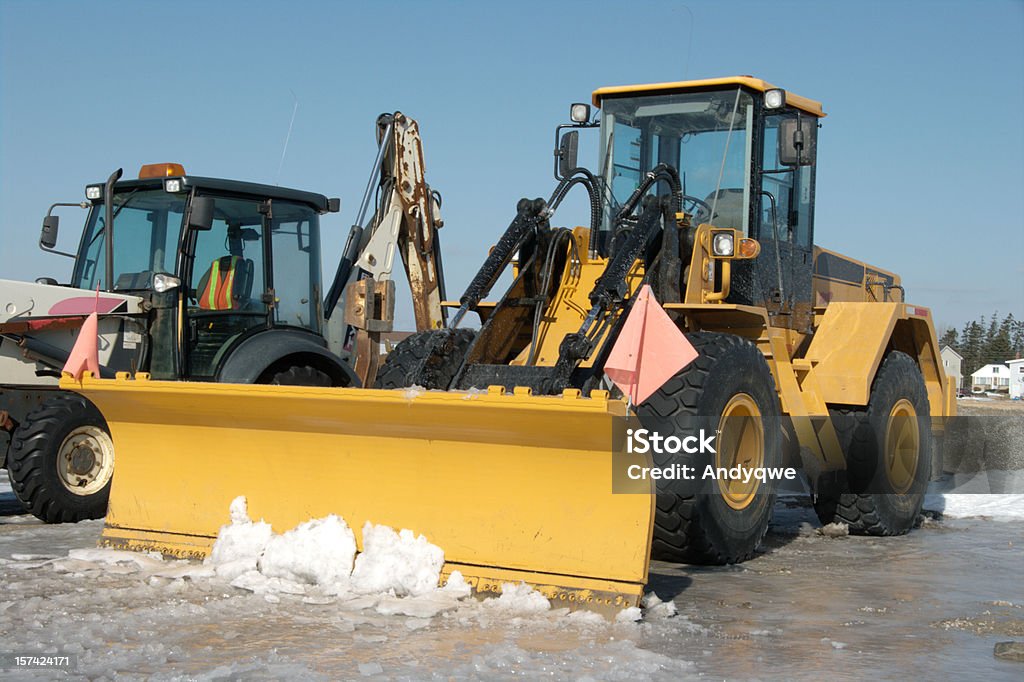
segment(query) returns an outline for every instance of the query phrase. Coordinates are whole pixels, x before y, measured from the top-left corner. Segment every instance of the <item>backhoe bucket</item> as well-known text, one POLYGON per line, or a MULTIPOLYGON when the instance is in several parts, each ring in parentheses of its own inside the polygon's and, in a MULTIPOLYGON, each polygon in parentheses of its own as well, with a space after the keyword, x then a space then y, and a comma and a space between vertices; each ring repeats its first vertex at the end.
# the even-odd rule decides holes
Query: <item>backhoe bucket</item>
POLYGON ((200 558, 209 552, 221 526, 229 522, 229 505, 236 496, 246 496, 251 518, 267 520, 279 534, 309 519, 338 514, 355 532, 360 551, 365 521, 413 530, 446 552, 442 580, 458 569, 479 594, 500 593, 501 582, 526 581, 553 600, 554 605, 610 611, 636 605, 646 581, 654 513, 653 494, 612 494, 612 424, 627 411, 623 402, 604 397, 580 398, 576 390, 555 397, 505 393, 500 387, 477 393, 164 382, 118 375, 117 379, 62 379, 62 387, 84 394, 105 415, 116 449, 116 468, 102 542, 106 545, 200 558))

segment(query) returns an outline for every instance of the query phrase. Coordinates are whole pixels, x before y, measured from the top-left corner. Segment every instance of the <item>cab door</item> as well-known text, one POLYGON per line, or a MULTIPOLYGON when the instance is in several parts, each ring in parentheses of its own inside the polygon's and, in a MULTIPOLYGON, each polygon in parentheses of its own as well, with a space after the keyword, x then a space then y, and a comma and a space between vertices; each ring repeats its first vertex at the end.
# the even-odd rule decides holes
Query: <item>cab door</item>
POLYGON ((774 325, 801 331, 810 331, 813 323, 812 298, 813 254, 814 144, 817 123, 815 118, 804 116, 798 121, 795 111, 765 116, 761 158, 758 220, 758 237, 762 250, 757 260, 757 267, 764 307, 768 310, 774 325), (808 142, 796 159, 791 152, 793 134, 798 128, 808 142))
POLYGON ((214 197, 212 229, 194 232, 194 255, 187 275, 185 313, 186 377, 194 379, 213 379, 220 362, 231 348, 244 338, 270 326, 270 298, 267 294, 267 239, 266 200, 222 197, 214 197))

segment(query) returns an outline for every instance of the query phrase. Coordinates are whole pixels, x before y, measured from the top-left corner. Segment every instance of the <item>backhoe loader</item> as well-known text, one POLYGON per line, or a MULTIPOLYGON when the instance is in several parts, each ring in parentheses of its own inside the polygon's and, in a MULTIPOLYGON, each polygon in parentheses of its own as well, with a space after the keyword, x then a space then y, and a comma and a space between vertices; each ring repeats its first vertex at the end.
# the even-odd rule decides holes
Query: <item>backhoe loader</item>
POLYGON ((87 399, 57 388, 57 379, 86 316, 98 311, 100 374, 113 377, 116 371, 144 371, 161 380, 329 386, 357 386, 373 382, 380 355, 381 334, 392 331, 394 310, 392 271, 396 257, 402 258, 415 298, 416 329, 430 330, 444 325, 442 269, 437 231, 441 224, 438 195, 427 186, 418 123, 398 112, 377 118, 378 155, 330 291, 322 293, 319 215, 338 210, 339 201, 314 193, 252 183, 187 175, 181 164, 144 165, 136 180, 120 180, 120 170, 105 183, 87 186, 85 203, 53 205, 44 221, 40 247, 75 260, 70 282, 62 286, 47 277, 32 283, 0 280, 0 465, 7 467, 15 494, 32 514, 49 523, 104 517, 116 455, 104 415, 87 399), (89 211, 76 253, 57 252, 58 206, 81 206, 89 211), (374 214, 366 218, 375 195, 374 214))
POLYGON ((445 572, 458 568, 482 594, 499 591, 503 580, 526 580, 561 605, 608 609, 637 604, 651 557, 719 565, 752 558, 769 524, 778 479, 720 472, 774 471, 786 465, 802 469, 822 522, 842 521, 855 533, 904 534, 915 522, 930 473, 933 436, 955 409, 952 388, 942 370, 930 310, 906 302, 899 276, 815 245, 816 144, 823 106, 751 76, 601 88, 592 94, 599 122, 585 103, 571 106, 571 122, 556 129, 555 191, 546 199, 525 199, 460 299, 447 326, 409 336, 386 358, 373 389, 206 386, 164 383, 143 375, 63 382, 103 407, 126 461, 113 490, 104 543, 199 557, 208 551, 235 495, 247 495, 252 513, 283 531, 308 518, 338 512, 357 530, 366 521, 413 529, 446 550, 445 572), (636 405, 610 380, 605 366, 635 302, 650 292, 697 357, 636 405), (632 455, 624 444, 639 427, 682 442, 698 433, 715 434, 714 446, 680 454, 632 455), (573 188, 582 188, 589 198, 589 224, 572 229, 553 227, 553 215, 573 188), (713 473, 688 481, 634 480, 625 472, 638 462, 650 469, 671 464, 713 473), (576 167, 580 131, 598 135, 597 168, 576 167), (486 300, 504 271, 512 269, 512 283, 502 295, 486 300), (470 313, 480 317, 479 330, 462 325, 470 313))

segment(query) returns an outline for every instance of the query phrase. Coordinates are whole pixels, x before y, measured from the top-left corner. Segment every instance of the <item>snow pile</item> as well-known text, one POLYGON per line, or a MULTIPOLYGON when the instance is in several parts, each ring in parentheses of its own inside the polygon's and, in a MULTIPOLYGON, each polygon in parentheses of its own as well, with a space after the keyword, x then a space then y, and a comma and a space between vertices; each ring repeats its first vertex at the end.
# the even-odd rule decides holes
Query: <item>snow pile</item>
POLYGON ((1019 520, 1024 519, 1024 494, 965 494, 936 493, 925 495, 924 510, 940 513, 946 518, 962 518, 982 516, 1002 521, 1019 520))
MULTIPOLYGON (((293 583, 322 586, 327 593, 336 594, 347 592, 356 550, 355 536, 343 519, 334 514, 325 518, 308 521, 281 535, 272 535, 267 541, 256 567, 259 573, 269 578, 276 578, 293 583)), ((228 533, 233 532, 234 524, 228 527, 228 533)))
POLYGON ((278 593, 304 595, 307 603, 325 604, 337 597, 356 608, 378 608, 383 614, 399 613, 426 618, 453 607, 471 591, 460 573, 454 572, 444 588, 438 589, 440 572, 444 562, 443 550, 408 530, 395 531, 386 526, 367 523, 363 529, 364 551, 357 556, 356 536, 343 519, 335 515, 308 521, 280 535, 274 534, 268 523, 252 521, 248 515, 246 499, 238 496, 230 505, 231 523, 222 527, 210 555, 205 562, 219 577, 229 580, 232 586, 267 596, 269 601, 276 601, 278 593), (405 603, 402 598, 419 598, 418 602, 405 603))
MULTIPOLYGON (((350 609, 374 609, 382 615, 406 615, 425 619, 456 608, 472 591, 459 571, 453 571, 445 585, 438 589, 440 572, 444 564, 444 551, 406 528, 397 533, 389 527, 366 522, 363 529, 363 552, 357 554, 355 535, 342 518, 334 516, 308 521, 281 535, 274 534, 268 524, 249 519, 245 497, 238 497, 231 503, 231 523, 222 527, 205 565, 233 586, 263 595, 270 601, 279 601, 278 594, 302 595, 305 603, 326 604, 337 600, 350 609)), ((539 614, 551 610, 551 604, 542 594, 526 584, 504 583, 500 597, 486 600, 483 605, 487 610, 519 615, 539 614)))
POLYGON ((355 591, 363 593, 386 592, 390 591, 399 596, 426 594, 436 589, 444 558, 442 549, 431 544, 421 535, 417 537, 409 530, 404 529, 397 533, 389 527, 366 522, 363 529, 364 550, 355 560, 355 567, 351 574, 352 587, 355 591))
POLYGON ((208 566, 213 567, 217 575, 230 581, 246 573, 257 569, 257 563, 273 534, 271 526, 264 522, 253 523, 248 516, 246 499, 238 496, 230 505, 231 524, 222 527, 211 553, 204 563, 208 566))

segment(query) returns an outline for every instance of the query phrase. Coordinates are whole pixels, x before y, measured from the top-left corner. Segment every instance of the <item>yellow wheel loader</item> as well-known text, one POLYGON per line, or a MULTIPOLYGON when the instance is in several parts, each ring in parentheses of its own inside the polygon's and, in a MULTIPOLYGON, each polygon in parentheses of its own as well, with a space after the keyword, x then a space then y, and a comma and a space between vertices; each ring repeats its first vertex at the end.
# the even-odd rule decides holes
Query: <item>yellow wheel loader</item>
POLYGON ((92 399, 106 414, 122 455, 103 539, 109 544, 199 556, 207 552, 234 496, 247 495, 251 513, 283 531, 308 518, 338 512, 358 532, 365 520, 415 530, 446 550, 446 571, 460 569, 480 593, 499 591, 501 581, 525 579, 560 604, 608 609, 637 604, 652 556, 716 564, 742 561, 753 556, 769 524, 778 477, 763 472, 802 468, 823 522, 843 521, 856 533, 901 534, 915 523, 931 468, 933 437, 954 409, 953 391, 943 372, 929 310, 905 303, 900 277, 814 245, 816 144, 822 105, 747 76, 598 89, 593 95, 599 122, 585 103, 571 106, 571 123, 556 129, 556 188, 548 199, 520 200, 515 217, 462 295, 446 328, 419 332, 398 345, 380 368, 375 389, 210 386, 156 382, 145 376, 63 382, 92 399), (697 357, 648 397, 634 405, 608 377, 607 361, 645 287, 697 357), (622 443, 643 429, 667 442, 715 441, 683 453, 628 454, 622 443), (587 227, 554 228, 553 215, 573 187, 586 191, 591 211, 587 227), (598 137, 597 165, 591 170, 576 166, 579 133, 590 128, 598 137), (684 470, 676 481, 628 476, 627 470, 684 470), (513 282, 495 301, 484 300, 509 267, 513 282), (481 320, 478 330, 461 325, 471 312, 481 320))
POLYGON ((416 121, 398 112, 377 118, 379 152, 333 283, 325 295, 321 276, 320 215, 338 209, 340 201, 310 192, 238 181, 189 175, 180 164, 144 165, 137 179, 120 179, 120 170, 104 184, 89 185, 82 204, 54 204, 44 221, 40 247, 75 260, 70 281, 63 285, 45 277, 33 283, 0 280, 0 466, 7 468, 15 494, 31 513, 50 524, 105 516, 116 451, 102 413, 85 398, 58 389, 57 380, 86 317, 95 310, 100 315, 98 357, 101 375, 113 377, 117 371, 144 371, 161 380, 329 386, 372 385, 379 360, 381 335, 392 330, 394 306, 392 272, 396 257, 402 258, 415 298, 416 328, 426 330, 444 326, 442 267, 438 251, 439 197, 425 182, 422 147, 416 121), (59 224, 56 206, 81 207, 88 211, 76 253, 56 251, 59 224))

